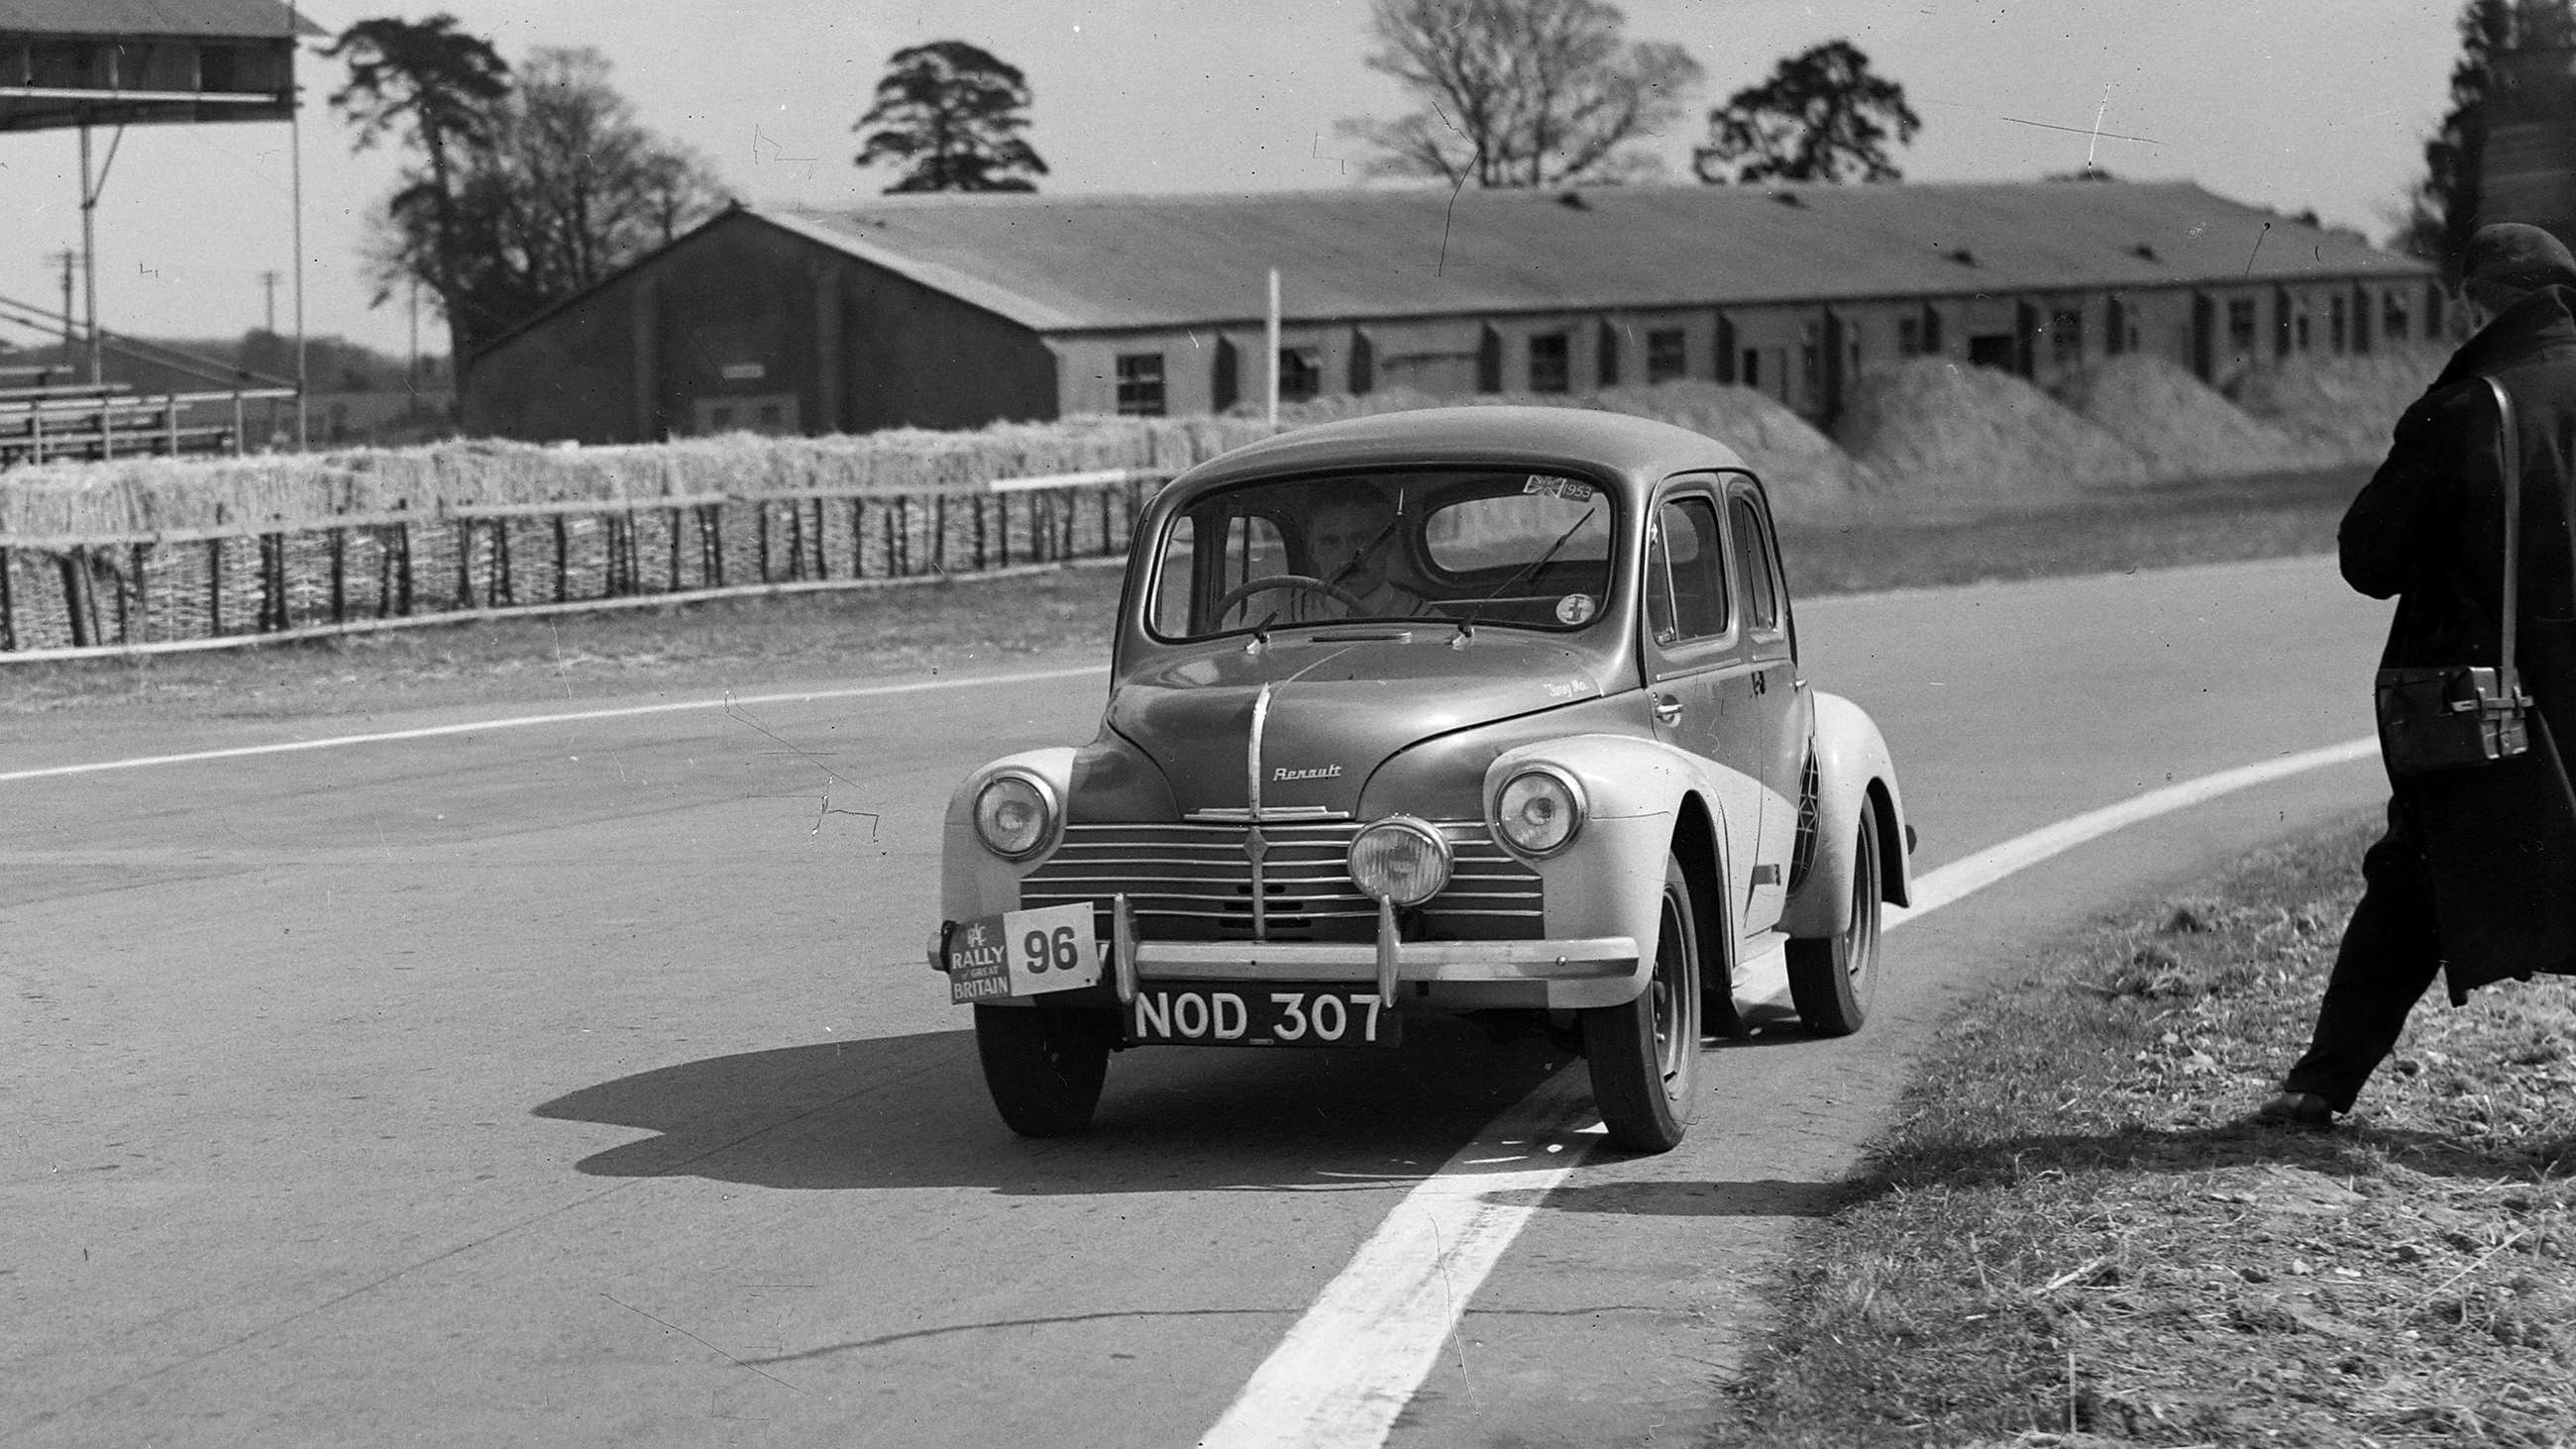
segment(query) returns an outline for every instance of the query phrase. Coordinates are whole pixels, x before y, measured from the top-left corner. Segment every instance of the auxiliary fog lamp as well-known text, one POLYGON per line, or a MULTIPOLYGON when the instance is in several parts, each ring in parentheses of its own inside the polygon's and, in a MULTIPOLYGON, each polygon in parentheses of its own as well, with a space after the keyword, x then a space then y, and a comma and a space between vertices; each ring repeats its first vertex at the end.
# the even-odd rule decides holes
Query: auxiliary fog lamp
POLYGON ((1449 882, 1452 860, 1448 841, 1428 822, 1409 816, 1395 816, 1372 823, 1360 831, 1349 846, 1347 860, 1350 877, 1361 891, 1372 898, 1401 907, 1415 906, 1438 893, 1449 882))

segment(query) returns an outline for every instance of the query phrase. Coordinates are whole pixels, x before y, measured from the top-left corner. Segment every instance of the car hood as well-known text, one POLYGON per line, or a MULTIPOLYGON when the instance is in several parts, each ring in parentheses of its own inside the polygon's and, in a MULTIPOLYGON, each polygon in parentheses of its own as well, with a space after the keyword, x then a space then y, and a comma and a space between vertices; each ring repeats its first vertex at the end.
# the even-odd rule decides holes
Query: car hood
POLYGON ((1250 802, 1251 772, 1257 764, 1263 810, 1303 807, 1353 813, 1365 781, 1384 760, 1420 739, 1599 698, 1604 686, 1586 655, 1551 640, 1487 631, 1454 648, 1445 634, 1418 632, 1409 639, 1347 641, 1292 635, 1250 652, 1240 639, 1179 657, 1120 683, 1109 702, 1108 725, 1143 751, 1164 774, 1180 811, 1245 808, 1250 802), (1248 758, 1256 705, 1267 685, 1258 762, 1248 758))

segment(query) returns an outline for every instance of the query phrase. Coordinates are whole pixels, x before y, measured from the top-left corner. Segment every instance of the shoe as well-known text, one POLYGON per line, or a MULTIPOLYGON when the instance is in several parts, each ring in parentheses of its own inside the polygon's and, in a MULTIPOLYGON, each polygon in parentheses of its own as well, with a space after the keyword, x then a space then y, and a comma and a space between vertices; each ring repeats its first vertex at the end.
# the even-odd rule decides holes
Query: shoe
POLYGON ((2316 1130, 2330 1130, 2334 1124, 2335 1113, 2326 1099, 2316 1093, 2297 1091, 2283 1091, 2264 1102, 2254 1113, 2259 1121, 2316 1130))

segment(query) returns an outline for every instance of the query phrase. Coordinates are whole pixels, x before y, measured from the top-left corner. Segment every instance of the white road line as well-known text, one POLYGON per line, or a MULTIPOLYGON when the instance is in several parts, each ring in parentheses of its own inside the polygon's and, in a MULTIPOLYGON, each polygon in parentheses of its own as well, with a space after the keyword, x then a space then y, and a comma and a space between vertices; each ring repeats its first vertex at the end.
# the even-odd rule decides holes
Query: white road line
MULTIPOLYGON (((1254 1374, 1229 1410, 1199 1441, 1200 1449, 1372 1449, 1383 1444, 1394 1422, 1441 1355, 1470 1299, 1545 1197, 1580 1163, 1594 1137, 1576 1129, 1591 1116, 1576 1073, 1563 1071, 1485 1126, 1477 1137, 1404 1197, 1254 1374), (1527 1168, 1499 1172, 1477 1168, 1505 1144, 1518 1144, 1527 1168)), ((1914 906, 1886 914, 1890 928, 1928 914, 2032 866, 2120 828, 2296 774, 2368 758, 2378 746, 2364 738, 2180 782, 2025 834, 1928 872, 1913 883, 1914 906)))
POLYGON ((441 726, 350 735, 2 772, 0 783, 449 736, 552 725, 748 706, 871 698, 980 687, 1048 682, 1104 673, 1105 666, 1093 665, 1049 670, 791 693, 736 696, 591 710, 496 718, 441 726))

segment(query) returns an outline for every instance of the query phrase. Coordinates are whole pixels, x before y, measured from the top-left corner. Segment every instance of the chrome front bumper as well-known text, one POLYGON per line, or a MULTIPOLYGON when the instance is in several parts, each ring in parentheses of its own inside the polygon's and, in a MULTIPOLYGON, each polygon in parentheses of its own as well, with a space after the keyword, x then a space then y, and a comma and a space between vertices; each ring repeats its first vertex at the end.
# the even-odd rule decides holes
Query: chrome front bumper
POLYGON ((1392 1008, 1407 1000, 1447 1008, 1510 1007, 1573 1009, 1623 1004, 1642 991, 1646 972, 1636 940, 1626 936, 1529 940, 1405 942, 1399 938, 1393 908, 1382 903, 1374 943, 1158 942, 1139 940, 1128 899, 1113 898, 1113 935, 1108 960, 1120 1004, 1132 1003, 1140 980, 1362 982, 1375 984, 1382 1005, 1392 1008))

